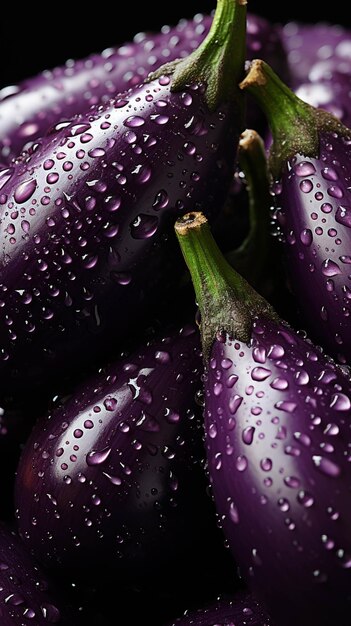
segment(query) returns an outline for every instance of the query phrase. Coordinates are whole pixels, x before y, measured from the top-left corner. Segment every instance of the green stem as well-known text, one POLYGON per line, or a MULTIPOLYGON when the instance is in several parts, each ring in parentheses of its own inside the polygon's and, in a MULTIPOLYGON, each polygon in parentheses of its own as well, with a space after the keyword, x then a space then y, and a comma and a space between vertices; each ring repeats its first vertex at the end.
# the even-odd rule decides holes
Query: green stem
POLYGON ((217 0, 217 7, 209 33, 197 49, 186 58, 167 64, 149 76, 149 80, 156 78, 165 73, 173 74, 171 86, 171 91, 178 91, 193 83, 205 82, 207 86, 206 92, 204 96, 210 111, 214 111, 221 103, 236 100, 243 111, 243 98, 238 85, 243 76, 246 51, 246 0, 217 0))
POLYGON ((270 185, 266 155, 263 140, 256 131, 249 129, 242 133, 239 143, 238 158, 238 164, 244 175, 249 201, 249 208, 250 230, 248 236, 239 247, 226 255, 228 262, 250 282, 255 287, 262 283, 262 279, 267 273, 267 267, 272 251, 272 243, 270 233, 270 210, 271 204, 270 185))
POLYGON ((191 275, 201 316, 201 329, 204 358, 208 357, 213 342, 218 332, 224 332, 241 341, 248 342, 251 335, 251 328, 254 317, 260 313, 273 318, 277 317, 275 313, 270 306, 228 263, 225 259, 212 236, 206 219, 202 213, 192 212, 178 219, 175 225, 176 234, 186 263, 191 275))
POLYGON ((311 106, 296 96, 280 79, 268 64, 261 60, 253 60, 250 65, 249 71, 244 79, 240 84, 240 88, 248 91, 255 98, 267 117, 273 137, 273 142, 270 154, 270 168, 274 178, 278 180, 285 162, 296 154, 300 153, 311 158, 319 156, 319 132, 336 132, 350 138, 351 132, 336 117, 325 111, 311 106))

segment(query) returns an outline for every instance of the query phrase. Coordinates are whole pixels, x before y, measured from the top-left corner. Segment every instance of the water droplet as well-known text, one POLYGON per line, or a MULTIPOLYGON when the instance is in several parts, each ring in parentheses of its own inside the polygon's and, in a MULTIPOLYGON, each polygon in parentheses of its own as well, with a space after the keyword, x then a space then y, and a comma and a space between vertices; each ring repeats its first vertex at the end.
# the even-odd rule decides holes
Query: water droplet
POLYGON ((132 170, 132 174, 135 176, 135 180, 139 183, 142 184, 147 182, 151 177, 152 171, 150 166, 148 165, 138 165, 132 170))
POLYGON ((41 611, 44 618, 44 619, 48 621, 48 623, 56 623, 60 622, 61 618, 61 615, 59 609, 55 606, 52 604, 46 603, 41 605, 41 611))
POLYGON ((271 470, 273 465, 272 460, 268 458, 265 458, 260 461, 260 466, 263 471, 267 471, 266 472, 271 470))
POLYGON ((336 436, 339 434, 340 430, 338 425, 333 423, 328 423, 325 429, 324 430, 324 434, 325 434, 329 436, 336 436))
POLYGON ((226 382, 226 386, 229 388, 231 388, 234 386, 238 379, 238 376, 234 374, 230 374, 232 375, 229 375, 226 382))
POLYGON ((299 163, 294 166, 294 171, 297 176, 302 177, 308 176, 312 175, 316 173, 316 169, 312 163, 307 161, 304 161, 299 163))
POLYGON ((255 431, 255 427, 249 426, 251 427, 246 427, 242 432, 242 438, 243 442, 247 445, 251 445, 253 440, 255 431))
POLYGON ((248 465, 248 463, 247 459, 243 454, 242 456, 238 456, 236 460, 236 466, 237 470, 241 472, 245 471, 248 465))
POLYGON ((338 180, 338 175, 334 168, 328 166, 322 169, 321 172, 322 175, 325 180, 333 181, 334 182, 338 180))
POLYGON ((329 459, 318 455, 313 455, 312 459, 316 467, 323 473, 331 477, 338 477, 341 472, 341 468, 335 463, 329 459))
POLYGON ((233 364, 233 361, 231 359, 227 358, 223 358, 221 362, 221 367, 225 370, 229 369, 233 364))
POLYGON ((122 286, 126 286, 130 284, 132 279, 132 275, 126 272, 118 272, 112 271, 110 274, 112 279, 117 283, 122 286))
POLYGON ((145 120, 142 117, 138 116, 130 116, 124 121, 124 125, 131 128, 139 127, 145 124, 145 120))
POLYGON ((321 538, 322 542, 327 550, 332 550, 335 546, 335 541, 326 535, 324 533, 321 538))
POLYGON ((256 381, 263 381, 267 379, 271 374, 271 370, 268 369, 263 367, 256 367, 252 369, 251 375, 252 379, 256 381))
POLYGON ((98 256, 96 255, 83 255, 82 259, 83 261, 83 267, 86 269, 91 269, 95 267, 98 261, 98 256))
POLYGON ((169 117, 165 115, 159 114, 152 114, 150 117, 151 120, 155 123, 159 125, 164 125, 168 123, 169 119, 169 117))
POLYGON ((328 258, 322 264, 322 272, 325 276, 332 277, 342 273, 341 272, 339 265, 335 262, 328 258))
POLYGON ((118 477, 117 476, 113 476, 105 472, 103 472, 103 475, 107 477, 108 479, 113 485, 118 486, 122 484, 122 480, 118 477))
POLYGON ((333 408, 334 410, 341 411, 349 411, 351 407, 351 403, 349 397, 342 393, 334 393, 331 399, 330 408, 333 408))
POLYGON ((298 370, 295 375, 294 377, 297 385, 304 386, 302 385, 307 385, 309 382, 309 377, 308 373, 304 370, 298 370))
POLYGON ((229 508, 229 516, 231 520, 233 523, 238 524, 240 520, 239 516, 239 512, 237 508, 234 503, 235 502, 231 502, 229 508))
POLYGON ((215 423, 211 423, 208 430, 209 437, 213 439, 216 438, 217 434, 217 427, 215 423))
POLYGON ((158 225, 158 217, 145 214, 139 214, 137 218, 132 222, 131 227, 131 232, 132 236, 136 239, 144 239, 148 238, 152 236, 156 233, 158 225))
POLYGON ((340 199, 342 198, 344 194, 342 189, 334 184, 327 189, 327 193, 332 197, 340 199))
POLYGON ((104 401, 103 403, 107 411, 114 411, 117 405, 117 401, 115 398, 111 397, 107 397, 104 401))
POLYGON ((289 385, 287 380, 282 378, 276 377, 270 384, 270 385, 273 389, 280 390, 284 390, 288 389, 289 385))
POLYGON ((109 456, 111 452, 111 447, 107 447, 103 449, 98 451, 97 450, 93 450, 88 453, 86 457, 86 459, 87 465, 92 466, 99 465, 105 462, 109 456))
POLYGON ((297 404, 291 401, 279 401, 273 406, 279 410, 281 410, 290 413, 294 412, 297 406, 297 404))
POLYGON ((308 193, 312 191, 313 187, 313 182, 308 179, 301 181, 299 186, 301 191, 304 193, 308 193))
POLYGON ((13 606, 18 606, 22 605, 25 601, 25 599, 21 595, 17 593, 12 593, 14 594, 11 594, 4 599, 4 602, 13 606))
POLYGON ((169 352, 165 351, 156 351, 155 356, 156 361, 161 362, 159 363, 165 364, 171 362, 171 356, 169 352))
POLYGON ((303 244, 307 246, 309 246, 312 244, 313 238, 312 231, 309 229, 304 229, 300 234, 300 239, 303 244))
POLYGON ((351 227, 351 207, 343 205, 340 205, 337 209, 335 216, 335 220, 339 223, 347 227, 351 227))
POLYGON ((294 489, 299 487, 300 485, 300 481, 297 477, 293 476, 288 476, 284 478, 284 482, 289 488, 293 488, 294 489))
POLYGON ((28 201, 33 194, 37 186, 36 180, 31 179, 27 179, 29 180, 24 181, 18 185, 15 191, 14 196, 15 201, 20 204, 28 201))
POLYGON ((285 352, 283 347, 282 346, 278 344, 275 344, 271 346, 268 352, 268 356, 273 359, 280 359, 284 356, 285 352))
POLYGON ((278 503, 278 505, 280 509, 282 512, 286 512, 289 511, 290 507, 290 505, 289 501, 285 498, 279 498, 278 503))
POLYGON ((297 498, 298 502, 302 505, 307 508, 310 508, 314 503, 314 499, 311 494, 304 490, 302 490, 298 492, 297 498))
POLYGON ((297 441, 306 447, 309 447, 311 444, 311 439, 307 434, 298 432, 295 432, 294 435, 295 440, 297 441))
POLYGON ((229 401, 229 409, 232 415, 234 415, 237 411, 241 404, 243 400, 242 396, 236 395, 235 395, 231 397, 229 401))
POLYGON ((333 208, 333 206, 329 203, 323 203, 321 206, 321 211, 326 214, 328 214, 332 212, 333 208))
POLYGON ((169 198, 167 192, 163 189, 161 189, 156 195, 152 207, 157 211, 167 206, 169 202, 169 198))

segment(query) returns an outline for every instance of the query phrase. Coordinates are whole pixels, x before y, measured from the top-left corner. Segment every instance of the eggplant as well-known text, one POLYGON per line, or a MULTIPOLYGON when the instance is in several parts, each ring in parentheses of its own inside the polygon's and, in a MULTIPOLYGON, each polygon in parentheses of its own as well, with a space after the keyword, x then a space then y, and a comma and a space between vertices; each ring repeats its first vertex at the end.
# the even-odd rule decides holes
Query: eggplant
MULTIPOLYGON (((166 62, 187 56, 201 43, 209 31, 212 20, 210 16, 197 15, 191 20, 182 20, 174 27, 164 26, 158 34, 140 33, 136 35, 133 42, 128 42, 117 48, 108 48, 100 54, 93 54, 85 59, 75 61, 69 60, 65 65, 26 80, 19 84, 6 87, 0 91, 0 158, 8 163, 20 154, 23 149, 27 149, 57 123, 70 118, 76 114, 87 112, 91 106, 106 102, 116 94, 138 85, 148 76, 149 72, 157 69, 166 62)), ((259 54, 277 70, 280 75, 287 76, 286 59, 278 33, 266 19, 250 14, 247 21, 247 56, 251 60, 259 54)), ((257 114, 251 112, 250 125, 257 119, 257 114)))
POLYGON ((187 58, 163 67, 146 82, 107 103, 58 126, 38 144, 37 149, 2 173, 0 202, 2 202, 0 286, 0 369, 2 385, 8 392, 30 394, 38 387, 54 385, 62 374, 68 379, 86 364, 92 364, 117 342, 125 339, 127 333, 135 334, 159 304, 164 293, 169 294, 181 273, 173 230, 174 219, 192 206, 205 206, 210 214, 223 203, 233 175, 236 148, 242 125, 243 101, 236 84, 243 70, 245 51, 246 3, 242 0, 219 0, 212 27, 202 45, 187 58), (211 45, 218 37, 222 45, 211 45))
POLYGON ((47 626, 52 623, 61 626, 69 626, 74 624, 72 616, 64 605, 61 595, 36 563, 26 551, 23 544, 16 534, 1 522, 0 527, 0 616, 1 626, 22 626, 26 624, 32 624, 36 626, 47 626))
POLYGON ((36 558, 52 571, 58 570, 89 582, 92 570, 97 571, 106 589, 105 577, 127 584, 159 586, 162 582, 170 589, 191 588, 193 592, 213 586, 233 567, 228 553, 229 569, 223 565, 227 556, 221 533, 217 529, 213 504, 206 491, 207 485, 203 465, 204 458, 201 397, 202 360, 198 333, 195 325, 185 325, 181 330, 150 342, 105 368, 81 386, 51 414, 38 422, 24 448, 17 471, 15 491, 16 513, 20 535, 36 558), (205 566, 208 558, 212 559, 213 575, 209 574, 205 566))
POLYGON ((345 28, 338 24, 326 23, 309 24, 296 22, 289 22, 281 27, 280 33, 283 46, 286 51, 292 87, 296 88, 303 83, 323 79, 331 79, 335 71, 349 74, 351 69, 350 55, 351 33, 350 29, 345 28))
POLYGON ((274 208, 275 233, 281 238, 285 264, 303 325, 313 338, 332 356, 342 363, 350 362, 351 356, 350 307, 351 282, 349 266, 351 262, 350 173, 349 164, 351 156, 350 142, 351 131, 335 117, 321 109, 316 109, 301 100, 283 84, 271 68, 261 61, 254 61, 242 85, 254 95, 268 117, 273 137, 273 144, 270 150, 270 167, 274 208))
POLYGON ((350 127, 351 125, 351 65, 349 75, 337 72, 333 72, 332 79, 322 78, 313 82, 302 83, 295 91, 296 95, 302 100, 315 107, 324 109, 339 119, 345 126, 350 127))
POLYGON ((238 593, 232 598, 222 597, 218 598, 216 602, 204 608, 199 609, 195 611, 185 612, 183 616, 171 623, 170 626, 212 626, 216 625, 221 626, 270 626, 272 623, 265 611, 251 594, 243 591, 238 593))
POLYGON ((312 343, 305 333, 296 331, 280 318, 273 308, 237 273, 226 263, 211 234, 206 217, 194 212, 176 220, 176 232, 192 277, 201 317, 201 332, 205 371, 204 384, 206 453, 213 494, 222 528, 242 576, 254 593, 264 601, 270 614, 277 624, 307 626, 348 625, 351 597, 351 542, 350 429, 351 393, 350 370, 340 366, 312 343))

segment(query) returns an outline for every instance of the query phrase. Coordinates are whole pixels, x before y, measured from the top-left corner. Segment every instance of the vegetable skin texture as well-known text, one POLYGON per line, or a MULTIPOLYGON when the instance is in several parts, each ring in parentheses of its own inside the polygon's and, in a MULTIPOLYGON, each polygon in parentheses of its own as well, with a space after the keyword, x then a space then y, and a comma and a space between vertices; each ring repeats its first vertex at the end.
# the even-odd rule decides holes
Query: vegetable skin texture
POLYGON ((80 368, 101 358, 114 342, 125 340, 126 333, 137 331, 165 293, 170 293, 181 273, 172 227, 177 216, 195 205, 215 213, 224 201, 234 170, 235 150, 242 124, 243 101, 234 78, 243 72, 246 16, 244 3, 218 0, 218 7, 226 9, 196 53, 175 66, 162 68, 160 75, 86 114, 60 124, 42 140, 35 151, 0 174, 2 208, 0 278, 3 305, 0 314, 0 370, 2 383, 7 392, 32 394, 38 387, 55 385, 60 377, 76 375, 80 368), (210 101, 215 110, 209 112, 207 86, 195 77, 199 75, 215 79, 210 101), (193 71, 191 85, 182 89, 182 75, 190 64, 193 71), (225 68, 222 73, 213 70, 213 59, 221 53, 225 68), (217 35, 222 35, 221 45, 212 45, 217 35), (173 70, 177 81, 177 91, 173 91, 173 70), (233 38, 236 57, 232 56, 233 38))
MULTIPOLYGON (((211 16, 197 15, 191 20, 182 19, 175 27, 164 26, 160 33, 140 33, 135 36, 133 41, 124 43, 121 47, 110 48, 81 60, 69 61, 63 66, 48 70, 17 85, 6 87, 0 91, 0 159, 8 163, 25 149, 29 149, 39 138, 47 134, 48 130, 59 122, 88 111, 92 106, 105 103, 119 93, 136 86, 146 79, 149 73, 156 70, 166 62, 185 57, 189 54, 202 42, 209 30, 212 20, 211 16)), ((256 57, 259 49, 261 56, 275 68, 279 74, 287 78, 286 59, 278 32, 262 17, 250 14, 247 21, 247 56, 250 60, 256 57)), ((250 110, 250 125, 258 122, 257 117, 261 119, 258 109, 253 110, 251 105, 250 110)))
POLYGON ((168 626, 212 626, 216 625, 225 626, 257 626, 270 626, 272 623, 264 610, 253 596, 244 591, 236 594, 232 599, 226 598, 220 598, 214 603, 209 606, 193 611, 186 611, 184 615, 173 622, 168 626))
POLYGON ((328 353, 342 363, 351 362, 350 303, 351 284, 349 267, 351 262, 350 160, 351 156, 351 130, 343 125, 336 117, 321 109, 315 109, 301 100, 287 88, 264 62, 257 60, 252 63, 249 73, 242 83, 256 98, 268 117, 273 139, 269 157, 273 196, 275 229, 282 242, 283 257, 291 288, 295 296, 300 319, 313 340, 320 344, 328 353))
POLYGON ((204 461, 202 409, 196 402, 195 394, 201 390, 202 360, 198 333, 195 326, 186 326, 181 330, 154 340, 99 372, 75 391, 72 396, 51 414, 38 422, 25 446, 17 472, 15 496, 19 531, 28 547, 45 566, 90 581, 92 563, 94 571, 99 571, 99 583, 107 577, 136 585, 148 583, 151 573, 153 584, 158 580, 162 581, 167 567, 167 586, 173 579, 177 588, 196 579, 198 588, 221 577, 220 568, 214 567, 214 576, 208 574, 204 565, 209 553, 214 564, 222 558, 223 539, 217 528, 212 503, 206 492, 207 483, 203 466, 204 461), (178 564, 186 570, 179 581, 178 564), (208 545, 205 553, 203 549, 204 540, 208 545))
POLYGON ((286 52, 292 87, 296 88, 306 82, 311 82, 322 79, 331 79, 335 72, 351 73, 350 56, 351 31, 339 25, 330 23, 305 24, 297 22, 290 22, 280 27, 280 34, 283 46, 286 52))
POLYGON ((228 267, 210 234, 206 220, 200 214, 192 213, 176 222, 176 231, 192 276, 201 314, 202 338, 205 361, 205 432, 208 466, 214 499, 223 530, 244 580, 265 603, 271 616, 278 624, 310 626, 348 625, 350 606, 350 533, 351 511, 349 469, 351 390, 349 369, 343 369, 311 342, 304 333, 298 333, 276 315, 240 276, 228 267))
POLYGON ((301 84, 295 91, 296 95, 304 101, 317 108, 321 108, 327 111, 339 119, 347 127, 351 127, 351 99, 350 95, 351 87, 351 66, 349 75, 337 72, 333 72, 332 78, 321 78, 315 81, 301 84))
POLYGON ((58 624, 58 626, 73 626, 74 622, 63 607, 62 598, 57 602, 54 588, 48 581, 46 576, 37 564, 26 551, 24 545, 15 533, 1 522, 0 527, 0 614, 1 626, 21 626, 30 622, 36 626, 48 626, 52 624, 58 624))

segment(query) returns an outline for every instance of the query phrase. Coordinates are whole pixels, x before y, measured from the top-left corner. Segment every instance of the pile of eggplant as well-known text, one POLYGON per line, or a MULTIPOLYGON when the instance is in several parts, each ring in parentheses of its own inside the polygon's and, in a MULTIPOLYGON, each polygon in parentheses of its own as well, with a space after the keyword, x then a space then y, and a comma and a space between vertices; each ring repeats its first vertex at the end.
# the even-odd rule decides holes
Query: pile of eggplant
POLYGON ((349 626, 351 618, 351 201, 351 33, 334 24, 273 24, 247 11, 246 0, 218 0, 212 16, 197 16, 154 34, 137 35, 133 41, 31 78, 0 91, 0 524, 0 626, 102 626, 108 624, 279 626, 349 626))

